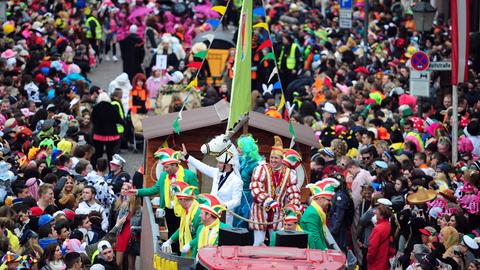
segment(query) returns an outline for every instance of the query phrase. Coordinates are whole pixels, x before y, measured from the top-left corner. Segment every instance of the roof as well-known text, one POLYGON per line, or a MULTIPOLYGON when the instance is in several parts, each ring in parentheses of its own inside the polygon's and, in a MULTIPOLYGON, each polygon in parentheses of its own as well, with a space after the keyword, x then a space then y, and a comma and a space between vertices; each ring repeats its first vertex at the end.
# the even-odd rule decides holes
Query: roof
MULTIPOLYGON (((216 125, 227 122, 229 111, 229 103, 224 100, 222 100, 211 106, 203 107, 182 112, 182 119, 179 123, 180 131, 187 131, 209 126, 216 125)), ((169 114, 153 116, 147 118, 142 121, 143 131, 143 135, 145 139, 150 139, 158 137, 166 136, 173 133, 173 129, 172 124, 178 115, 178 113, 169 113, 169 114)), ((257 112, 253 111, 249 113, 249 126, 263 130, 288 138, 292 137, 289 131, 289 125, 285 120, 273 118, 257 112)), ((310 127, 296 123, 293 123, 296 135, 295 141, 313 147, 319 147, 318 141, 315 137, 313 129, 310 127)))

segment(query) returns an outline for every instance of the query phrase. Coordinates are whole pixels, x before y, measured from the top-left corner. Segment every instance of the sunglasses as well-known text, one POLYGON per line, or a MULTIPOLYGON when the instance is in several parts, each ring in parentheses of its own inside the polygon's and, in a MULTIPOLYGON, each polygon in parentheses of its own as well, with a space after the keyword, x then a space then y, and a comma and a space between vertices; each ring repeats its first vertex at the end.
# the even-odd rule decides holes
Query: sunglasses
POLYGON ((365 160, 371 159, 370 158, 370 156, 362 156, 362 159, 365 160))

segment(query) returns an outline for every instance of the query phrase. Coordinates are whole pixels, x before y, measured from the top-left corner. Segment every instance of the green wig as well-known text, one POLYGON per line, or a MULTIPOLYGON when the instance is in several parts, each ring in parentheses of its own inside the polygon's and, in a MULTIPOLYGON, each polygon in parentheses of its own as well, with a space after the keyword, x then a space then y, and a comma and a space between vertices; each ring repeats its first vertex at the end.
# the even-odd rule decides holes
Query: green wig
POLYGON ((250 133, 246 135, 241 135, 237 140, 237 144, 239 149, 241 150, 242 154, 239 159, 245 161, 247 160, 252 161, 258 161, 263 160, 263 158, 259 153, 259 149, 257 144, 255 140, 250 133))

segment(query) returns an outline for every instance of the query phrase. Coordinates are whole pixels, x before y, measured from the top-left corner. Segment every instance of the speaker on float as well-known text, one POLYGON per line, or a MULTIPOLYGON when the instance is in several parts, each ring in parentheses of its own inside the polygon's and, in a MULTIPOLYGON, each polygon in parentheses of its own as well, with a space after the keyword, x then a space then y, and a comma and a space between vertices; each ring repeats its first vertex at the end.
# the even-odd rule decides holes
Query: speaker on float
POLYGON ((222 227, 219 231, 219 235, 218 244, 220 246, 247 246, 251 245, 251 237, 250 233, 247 229, 243 228, 237 228, 233 227, 235 228, 226 228, 222 229, 222 227))
POLYGON ((308 246, 308 234, 304 232, 294 231, 277 231, 276 234, 276 246, 289 247, 303 248, 307 248, 308 246))

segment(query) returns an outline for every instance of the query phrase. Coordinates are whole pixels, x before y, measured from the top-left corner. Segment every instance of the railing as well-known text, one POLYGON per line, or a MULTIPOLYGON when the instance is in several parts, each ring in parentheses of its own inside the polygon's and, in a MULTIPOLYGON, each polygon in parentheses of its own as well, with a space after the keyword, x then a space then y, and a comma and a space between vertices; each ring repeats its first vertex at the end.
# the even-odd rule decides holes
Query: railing
POLYGON ((154 214, 151 202, 149 197, 143 197, 142 220, 142 234, 140 248, 140 261, 141 269, 154 269, 154 260, 155 256, 158 252, 158 240, 160 235, 159 230, 154 218, 154 214))
POLYGON ((141 269, 177 270, 190 270, 194 262, 194 259, 182 257, 170 254, 162 253, 160 250, 159 242, 160 236, 159 227, 155 220, 155 217, 151 202, 149 197, 144 197, 143 201, 142 218, 142 239, 140 249, 140 255, 141 269))

